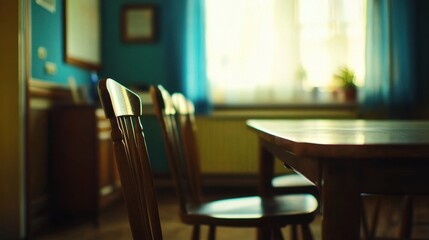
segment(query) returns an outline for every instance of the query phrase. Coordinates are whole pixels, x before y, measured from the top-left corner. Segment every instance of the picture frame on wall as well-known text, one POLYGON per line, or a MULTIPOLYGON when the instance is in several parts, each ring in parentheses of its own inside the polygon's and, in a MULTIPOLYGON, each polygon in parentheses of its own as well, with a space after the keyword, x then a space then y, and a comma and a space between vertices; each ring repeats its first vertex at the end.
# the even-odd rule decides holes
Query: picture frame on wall
POLYGON ((156 41, 156 9, 155 5, 147 4, 140 4, 138 5, 125 5, 121 10, 121 27, 122 41, 126 43, 152 43, 156 41))
POLYGON ((101 40, 100 31, 100 0, 65 0, 64 5, 64 50, 65 62, 77 66, 92 70, 99 70, 101 67, 101 47, 100 38, 101 40))

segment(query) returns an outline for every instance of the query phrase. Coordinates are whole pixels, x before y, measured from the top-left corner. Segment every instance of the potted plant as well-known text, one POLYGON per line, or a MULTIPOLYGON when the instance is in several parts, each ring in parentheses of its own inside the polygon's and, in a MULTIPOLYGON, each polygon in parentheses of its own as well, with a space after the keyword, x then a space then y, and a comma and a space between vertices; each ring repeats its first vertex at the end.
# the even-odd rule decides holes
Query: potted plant
POLYGON ((334 75, 336 79, 340 80, 341 84, 341 87, 344 93, 345 99, 348 102, 352 102, 356 101, 357 95, 357 87, 355 83, 355 79, 356 79, 354 72, 349 68, 346 66, 342 66, 339 70, 338 74, 334 75))

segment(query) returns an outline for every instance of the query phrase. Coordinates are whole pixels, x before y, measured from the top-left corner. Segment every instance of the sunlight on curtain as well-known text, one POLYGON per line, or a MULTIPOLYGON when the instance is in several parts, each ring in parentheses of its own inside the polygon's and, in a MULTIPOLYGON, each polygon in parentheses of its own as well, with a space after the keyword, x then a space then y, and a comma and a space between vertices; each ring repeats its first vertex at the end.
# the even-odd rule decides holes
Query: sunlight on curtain
POLYGON ((241 104, 252 103, 285 103, 330 102, 334 101, 332 91, 336 87, 332 77, 340 67, 347 66, 356 72, 358 84, 362 85, 364 70, 364 8, 364 1, 358 0, 206 0, 206 39, 207 77, 210 84, 211 95, 214 103, 241 104))
POLYGON ((367 28, 367 44, 366 83, 363 89, 363 100, 361 106, 364 117, 371 118, 389 117, 390 118, 412 118, 416 110, 417 96, 419 87, 417 85, 419 80, 416 76, 416 55, 421 54, 417 51, 416 36, 416 9, 417 3, 413 1, 367 0, 368 23, 367 28))

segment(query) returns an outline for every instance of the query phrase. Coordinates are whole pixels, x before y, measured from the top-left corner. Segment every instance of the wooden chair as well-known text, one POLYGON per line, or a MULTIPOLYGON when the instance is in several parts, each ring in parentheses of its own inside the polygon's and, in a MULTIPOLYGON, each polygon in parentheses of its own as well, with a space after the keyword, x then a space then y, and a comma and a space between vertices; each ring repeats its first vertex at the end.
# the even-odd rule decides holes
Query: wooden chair
MULTIPOLYGON (((372 196, 374 199, 374 205, 371 217, 371 224, 369 224, 367 214, 363 203, 362 206, 362 219, 363 235, 364 233, 363 239, 368 240, 378 239, 376 236, 380 214, 383 199, 383 195, 363 194, 362 193, 362 197, 368 196, 372 196)), ((403 202, 401 208, 400 219, 401 217, 399 228, 397 232, 397 238, 393 239, 411 239, 413 222, 413 216, 414 212, 413 205, 413 196, 405 195, 402 200, 403 202)))
POLYGON ((194 119, 186 112, 192 109, 192 105, 185 100, 177 100, 177 109, 181 114, 177 114, 170 95, 162 86, 152 86, 150 90, 153 100, 156 114, 161 124, 167 154, 179 199, 180 205, 180 217, 183 222, 194 226, 192 239, 199 239, 201 225, 209 226, 209 239, 215 239, 215 231, 217 226, 238 227, 253 227, 258 229, 258 239, 282 239, 281 228, 288 225, 298 224, 302 226, 304 239, 312 239, 309 225, 314 218, 318 207, 318 203, 314 196, 307 194, 298 194, 267 197, 252 196, 235 198, 230 198, 212 201, 203 201, 201 194, 199 161, 197 142, 195 138, 194 119), (185 142, 182 148, 181 141, 185 142))
POLYGON ((98 85, 98 88, 101 101, 106 117, 110 120, 112 131, 111 135, 114 146, 114 151, 121 180, 123 193, 127 209, 132 235, 134 239, 156 240, 161 240, 162 236, 158 208, 150 163, 140 120, 142 113, 142 105, 139 97, 128 89, 111 79, 101 79, 98 85))

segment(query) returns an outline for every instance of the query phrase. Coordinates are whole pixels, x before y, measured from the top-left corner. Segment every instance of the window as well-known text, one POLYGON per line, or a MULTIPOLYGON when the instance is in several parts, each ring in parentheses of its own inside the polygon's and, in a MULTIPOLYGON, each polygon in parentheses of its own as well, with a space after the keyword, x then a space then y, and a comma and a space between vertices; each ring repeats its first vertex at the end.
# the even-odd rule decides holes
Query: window
POLYGON ((358 84, 362 86, 364 71, 365 8, 363 0, 210 0, 206 0, 206 40, 207 74, 214 103, 236 104, 259 103, 306 103, 339 101, 337 95, 333 93, 338 86, 333 77, 340 68, 346 66, 355 72, 358 84))

